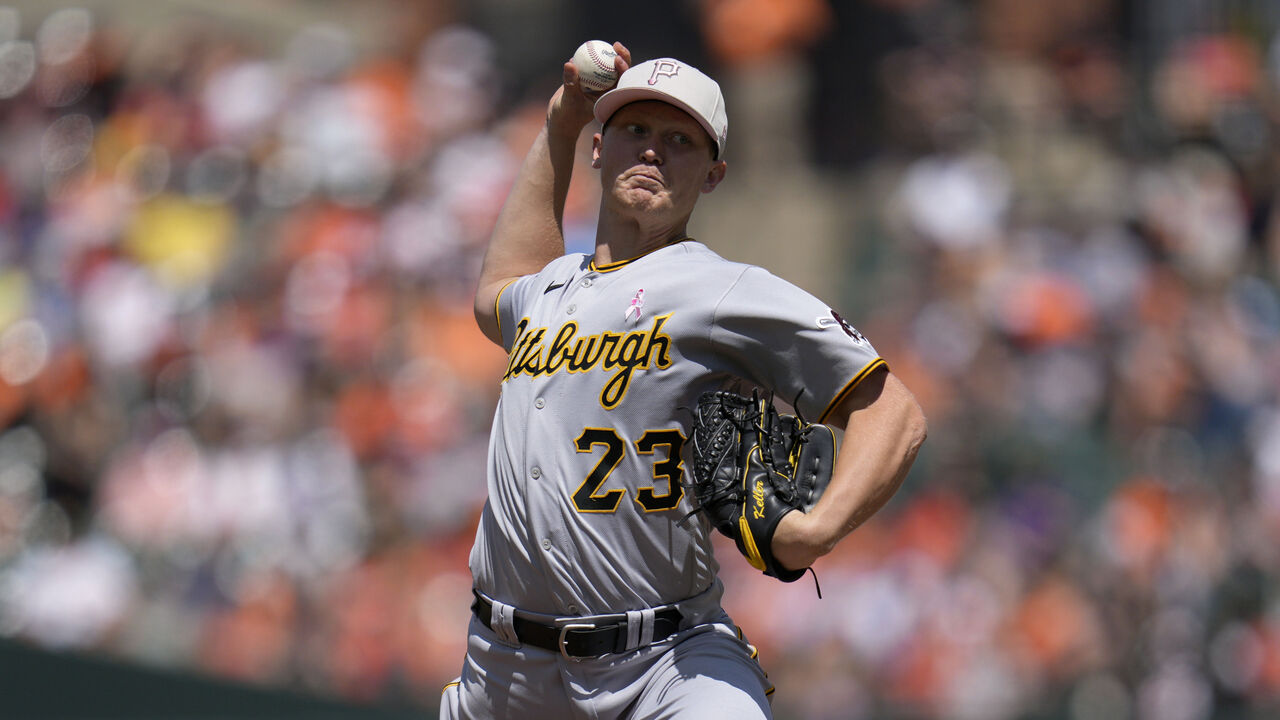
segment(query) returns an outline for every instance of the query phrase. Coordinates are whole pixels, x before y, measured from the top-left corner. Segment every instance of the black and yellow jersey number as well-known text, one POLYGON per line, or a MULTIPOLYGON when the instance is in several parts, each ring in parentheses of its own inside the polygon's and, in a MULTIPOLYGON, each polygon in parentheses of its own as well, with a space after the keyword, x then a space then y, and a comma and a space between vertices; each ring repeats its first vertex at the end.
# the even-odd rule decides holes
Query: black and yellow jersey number
MULTIPOLYGON (((634 444, 636 454, 644 456, 653 456, 652 471, 655 484, 638 488, 633 498, 646 513, 674 509, 683 498, 681 451, 686 438, 678 429, 646 430, 634 444)), ((579 512, 607 513, 616 511, 627 491, 619 488, 602 490, 612 473, 626 456, 627 443, 613 428, 592 428, 588 427, 575 439, 575 447, 578 453, 592 453, 602 448, 602 456, 572 496, 574 505, 579 512)))

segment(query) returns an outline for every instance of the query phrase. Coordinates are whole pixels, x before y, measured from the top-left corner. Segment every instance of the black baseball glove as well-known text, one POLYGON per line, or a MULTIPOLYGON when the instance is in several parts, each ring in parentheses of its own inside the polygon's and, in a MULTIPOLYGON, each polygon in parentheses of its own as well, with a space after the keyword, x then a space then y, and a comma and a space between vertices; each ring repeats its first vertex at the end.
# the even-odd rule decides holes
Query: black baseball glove
POLYGON ((811 511, 829 483, 835 455, 835 433, 826 425, 808 423, 794 416, 778 413, 770 400, 756 392, 750 398, 728 391, 705 392, 699 399, 692 435, 693 461, 693 482, 689 484, 698 504, 696 511, 704 512, 719 531, 733 540, 752 566, 787 583, 801 578, 805 571, 785 569, 772 555, 771 542, 780 519, 794 510, 811 511))

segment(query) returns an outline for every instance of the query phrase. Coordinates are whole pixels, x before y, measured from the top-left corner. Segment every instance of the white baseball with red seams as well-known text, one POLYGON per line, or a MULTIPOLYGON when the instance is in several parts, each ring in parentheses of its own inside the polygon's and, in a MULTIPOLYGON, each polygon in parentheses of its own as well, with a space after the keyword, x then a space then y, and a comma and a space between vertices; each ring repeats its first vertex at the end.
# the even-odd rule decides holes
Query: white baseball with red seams
POLYGON ((580 87, 590 91, 602 91, 611 87, 618 80, 614 63, 617 53, 609 42, 598 40, 589 40, 578 47, 573 57, 572 61, 578 71, 580 87))

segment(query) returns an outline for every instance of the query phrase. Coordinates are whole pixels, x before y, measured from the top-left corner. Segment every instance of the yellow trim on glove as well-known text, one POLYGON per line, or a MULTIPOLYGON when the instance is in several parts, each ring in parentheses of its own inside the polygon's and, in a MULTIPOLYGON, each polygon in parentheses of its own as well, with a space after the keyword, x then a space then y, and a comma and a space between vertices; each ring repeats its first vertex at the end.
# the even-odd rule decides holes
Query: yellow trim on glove
POLYGON ((760 554, 757 544, 752 536, 747 518, 744 516, 740 516, 739 521, 739 532, 742 539, 745 550, 745 556, 750 564, 755 568, 762 571, 766 569, 765 564, 760 554))

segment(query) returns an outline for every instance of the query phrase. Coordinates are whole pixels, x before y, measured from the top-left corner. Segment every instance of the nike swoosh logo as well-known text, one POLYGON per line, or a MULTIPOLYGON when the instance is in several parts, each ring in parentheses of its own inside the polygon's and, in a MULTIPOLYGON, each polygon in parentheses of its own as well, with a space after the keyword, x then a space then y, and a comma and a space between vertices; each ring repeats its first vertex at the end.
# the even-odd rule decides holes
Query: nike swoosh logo
POLYGON ((562 287, 566 285, 567 281, 563 282, 558 282, 560 283, 553 282, 544 290, 544 294, 548 293, 554 290, 562 287))

